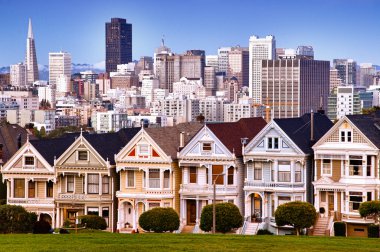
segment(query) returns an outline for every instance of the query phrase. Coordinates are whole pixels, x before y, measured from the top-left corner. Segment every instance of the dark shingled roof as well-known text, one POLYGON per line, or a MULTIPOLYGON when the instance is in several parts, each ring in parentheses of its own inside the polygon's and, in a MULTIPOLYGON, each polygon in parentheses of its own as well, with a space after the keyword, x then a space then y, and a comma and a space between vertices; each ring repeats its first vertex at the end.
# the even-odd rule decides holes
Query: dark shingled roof
POLYGON ((318 113, 314 113, 314 141, 310 141, 311 135, 311 126, 310 128, 311 114, 307 113, 302 116, 297 118, 274 119, 275 123, 280 127, 305 154, 312 154, 312 145, 320 139, 333 125, 331 121, 326 115, 318 113))
MULTIPOLYGON (((140 128, 127 128, 121 130, 116 133, 112 133, 94 134, 83 133, 83 136, 99 154, 105 160, 109 160, 111 165, 115 165, 114 155, 118 153, 127 143, 129 141, 140 131, 140 128)), ((54 157, 58 158, 74 143, 75 139, 79 137, 79 133, 71 133, 69 134, 65 134, 63 137, 51 139, 31 140, 30 142, 45 159, 50 165, 54 165, 54 157)))
POLYGON ((242 147, 241 138, 248 138, 247 143, 253 138, 264 128, 267 123, 262 117, 255 117, 251 118, 243 118, 236 122, 220 123, 211 123, 206 125, 230 151, 235 153, 235 156, 238 157, 242 156, 242 147))
POLYGON ((379 114, 374 114, 370 115, 347 115, 347 117, 364 135, 378 148, 380 148, 380 118, 379 114))
POLYGON ((152 128, 146 128, 144 129, 147 133, 157 144, 165 153, 173 159, 177 159, 177 153, 179 148, 180 140, 180 133, 183 132, 185 133, 185 146, 192 138, 203 126, 203 124, 197 123, 182 123, 172 127, 152 128))

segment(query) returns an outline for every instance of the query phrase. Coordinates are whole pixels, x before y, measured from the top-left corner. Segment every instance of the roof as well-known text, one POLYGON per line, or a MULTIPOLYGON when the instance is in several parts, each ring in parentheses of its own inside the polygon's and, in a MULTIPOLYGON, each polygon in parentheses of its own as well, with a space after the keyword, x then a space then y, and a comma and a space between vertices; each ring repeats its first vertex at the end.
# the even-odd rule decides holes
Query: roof
POLYGON ((28 134, 30 139, 35 139, 37 138, 30 134, 29 135, 27 130, 20 126, 16 124, 6 124, 0 127, 0 142, 3 146, 2 151, 2 158, 3 164, 4 164, 16 153, 19 148, 18 147, 18 139, 17 139, 20 134, 21 138, 21 146, 26 142, 27 136, 28 134))
POLYGON ((264 128, 267 123, 262 117, 254 117, 252 118, 243 118, 236 122, 220 123, 215 123, 207 124, 207 126, 226 147, 232 152, 234 152, 236 157, 242 156, 242 147, 241 138, 247 138, 247 143, 253 138, 264 128))
POLYGON ((380 116, 377 114, 374 114, 370 115, 348 115, 346 116, 371 142, 378 148, 380 148, 380 116))
POLYGON ((314 119, 314 140, 312 141, 310 140, 311 136, 311 129, 310 125, 311 117, 311 113, 307 113, 300 117, 294 118, 274 119, 274 121, 285 133, 305 154, 311 154, 313 151, 311 147, 316 142, 330 129, 333 125, 332 121, 324 114, 318 113, 313 113, 314 119))
POLYGON ((146 132, 164 152, 173 159, 177 158, 177 153, 179 149, 180 141, 180 133, 183 132, 185 133, 185 140, 184 144, 186 145, 204 125, 200 123, 182 123, 172 127, 152 128, 146 128, 144 129, 146 132))

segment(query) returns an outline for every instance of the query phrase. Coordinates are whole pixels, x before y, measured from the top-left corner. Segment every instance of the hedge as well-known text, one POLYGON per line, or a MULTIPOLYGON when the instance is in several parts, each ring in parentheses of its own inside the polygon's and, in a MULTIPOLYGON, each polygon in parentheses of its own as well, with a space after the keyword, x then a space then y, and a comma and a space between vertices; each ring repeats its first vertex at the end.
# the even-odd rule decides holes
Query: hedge
POLYGON ((368 227, 368 237, 371 238, 379 238, 379 225, 370 224, 368 227))
POLYGON ((104 218, 100 216, 94 215, 82 215, 84 216, 79 216, 80 221, 81 219, 81 224, 86 226, 86 228, 91 229, 104 230, 107 228, 107 224, 104 218))
MULTIPOLYGON (((219 232, 226 233, 232 230, 232 229, 241 227, 243 223, 243 217, 240 212, 237 206, 231 203, 220 203, 215 205, 216 211, 216 231, 219 232)), ((207 232, 212 230, 213 220, 213 203, 204 207, 201 214, 201 218, 200 229, 207 232)))
POLYGON ((0 205, 0 233, 25 233, 32 232, 33 226, 37 220, 37 216, 35 213, 27 212, 22 206, 10 205, 0 205))
POLYGON ((345 237, 346 235, 346 224, 343 222, 335 222, 334 225, 334 235, 337 236, 341 236, 345 237))
POLYGON ((147 211, 142 214, 139 218, 139 223, 140 227, 146 231, 152 231, 157 233, 166 232, 168 231, 173 232, 174 230, 178 230, 180 222, 179 217, 177 213, 174 209, 169 207, 165 208, 158 207, 147 211))

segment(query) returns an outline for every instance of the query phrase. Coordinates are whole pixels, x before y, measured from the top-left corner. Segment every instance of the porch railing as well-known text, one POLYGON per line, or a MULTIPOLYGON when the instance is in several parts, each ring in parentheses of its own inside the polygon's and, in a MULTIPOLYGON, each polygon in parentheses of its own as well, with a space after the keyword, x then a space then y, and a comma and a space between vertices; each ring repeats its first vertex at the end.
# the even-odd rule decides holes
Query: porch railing
POLYGON ((275 188, 303 188, 305 185, 305 183, 299 182, 292 183, 288 182, 287 183, 283 182, 262 182, 246 181, 245 184, 246 187, 256 187, 275 188))
POLYGON ((23 199, 17 198, 9 198, 8 201, 8 203, 13 204, 54 204, 54 200, 52 199, 47 199, 29 198, 21 198, 23 199))

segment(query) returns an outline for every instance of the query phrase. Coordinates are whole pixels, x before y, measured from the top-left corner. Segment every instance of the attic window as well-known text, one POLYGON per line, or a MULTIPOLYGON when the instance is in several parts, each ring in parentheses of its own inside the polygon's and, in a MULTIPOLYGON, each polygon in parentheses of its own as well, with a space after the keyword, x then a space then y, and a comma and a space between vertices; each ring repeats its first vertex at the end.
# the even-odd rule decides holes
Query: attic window
POLYGON ((34 157, 32 156, 25 156, 24 159, 24 164, 27 166, 33 166, 35 165, 34 161, 34 157))
POLYGON ((211 143, 203 143, 202 146, 202 151, 204 151, 208 152, 212 150, 212 146, 211 143))
POLYGON ((86 151, 78 151, 78 160, 83 160, 87 161, 88 159, 88 152, 86 151))
POLYGON ((149 146, 145 144, 144 145, 140 145, 139 148, 139 154, 142 155, 148 155, 149 153, 149 146))

